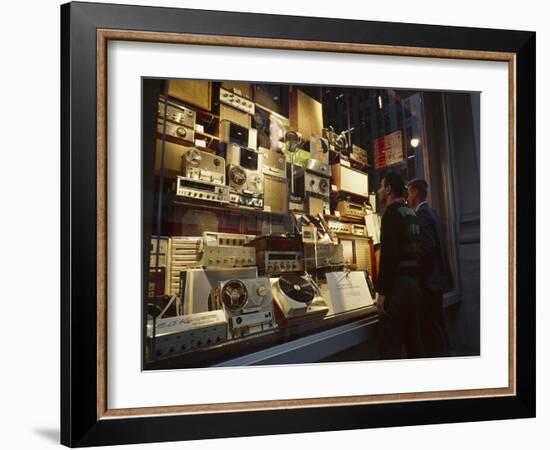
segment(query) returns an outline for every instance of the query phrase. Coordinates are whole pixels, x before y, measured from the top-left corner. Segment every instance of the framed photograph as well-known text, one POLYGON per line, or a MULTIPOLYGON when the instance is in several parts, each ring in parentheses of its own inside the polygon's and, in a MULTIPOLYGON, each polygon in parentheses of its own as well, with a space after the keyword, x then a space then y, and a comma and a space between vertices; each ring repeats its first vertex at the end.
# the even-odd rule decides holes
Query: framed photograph
POLYGON ((88 3, 76 3, 61 6, 62 112, 61 442, 72 447, 535 417, 534 169, 535 165, 535 36, 532 32, 88 3))

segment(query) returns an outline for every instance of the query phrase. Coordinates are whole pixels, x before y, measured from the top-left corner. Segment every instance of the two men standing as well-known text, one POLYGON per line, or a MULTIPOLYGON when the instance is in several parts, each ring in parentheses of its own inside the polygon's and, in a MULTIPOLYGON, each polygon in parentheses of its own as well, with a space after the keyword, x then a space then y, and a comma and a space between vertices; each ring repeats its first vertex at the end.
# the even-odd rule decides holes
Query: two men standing
POLYGON ((412 180, 408 185, 408 206, 405 200, 405 184, 400 176, 391 172, 382 178, 378 194, 379 202, 385 206, 381 229, 381 245, 380 266, 376 289, 379 294, 377 305, 380 314, 379 329, 380 349, 381 357, 385 359, 394 359, 403 357, 403 349, 409 358, 444 356, 449 355, 449 342, 442 309, 443 292, 453 284, 443 239, 441 222, 436 212, 426 203, 428 184, 422 179, 412 180))

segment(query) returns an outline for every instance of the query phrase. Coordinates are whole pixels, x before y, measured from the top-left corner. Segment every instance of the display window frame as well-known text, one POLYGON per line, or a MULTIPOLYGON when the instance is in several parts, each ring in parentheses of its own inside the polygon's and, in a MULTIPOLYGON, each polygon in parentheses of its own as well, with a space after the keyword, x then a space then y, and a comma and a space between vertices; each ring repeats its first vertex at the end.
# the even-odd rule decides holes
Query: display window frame
POLYGON ((177 9, 73 3, 62 6, 62 95, 61 100, 62 136, 62 242, 61 381, 62 385, 61 442, 70 446, 81 446, 336 430, 358 428, 530 417, 535 415, 535 346, 534 259, 534 187, 535 47, 535 33, 526 32, 292 17, 177 9), (335 397, 253 402, 222 403, 197 406, 175 406, 111 410, 107 404, 107 314, 106 301, 107 247, 106 144, 107 128, 106 103, 107 43, 113 40, 270 48, 499 61, 509 63, 509 240, 509 387, 457 392, 437 392, 359 397, 335 397), (242 26, 254 19, 260 26, 244 33, 242 26))

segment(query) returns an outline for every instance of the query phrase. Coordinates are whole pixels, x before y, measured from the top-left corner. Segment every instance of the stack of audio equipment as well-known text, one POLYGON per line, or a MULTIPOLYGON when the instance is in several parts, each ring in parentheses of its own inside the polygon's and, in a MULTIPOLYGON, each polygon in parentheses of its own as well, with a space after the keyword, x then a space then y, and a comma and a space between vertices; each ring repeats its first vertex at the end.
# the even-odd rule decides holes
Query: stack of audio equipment
POLYGON ((225 185, 225 160, 218 156, 192 147, 185 150, 181 158, 182 162, 181 172, 183 176, 178 176, 177 180, 176 195, 203 201, 223 203, 229 203, 230 198, 229 193, 229 187, 225 185))
POLYGON ((264 201, 264 178, 262 170, 261 153, 249 148, 233 143, 226 144, 226 158, 228 178, 228 182, 230 190, 230 201, 240 205, 263 209, 264 201))
POLYGON ((161 97, 158 104, 158 113, 157 132, 162 135, 165 131, 167 135, 190 143, 194 143, 194 138, 196 118, 196 112, 184 106, 171 101, 166 101, 161 97))
POLYGON ((310 158, 307 160, 303 169, 298 169, 296 173, 296 192, 304 198, 306 212, 312 215, 324 214, 330 212, 330 205, 329 201, 330 191, 330 184, 331 166, 321 161, 310 158))
POLYGON ((275 213, 288 214, 289 202, 288 196, 287 167, 286 157, 283 151, 279 149, 274 150, 260 147, 259 150, 261 157, 261 165, 264 178, 264 210, 275 213))
POLYGON ((253 116, 255 112, 255 104, 245 96, 236 93, 230 90, 220 87, 220 120, 225 121, 225 120, 230 121, 245 128, 250 128, 251 122, 251 116, 253 116))

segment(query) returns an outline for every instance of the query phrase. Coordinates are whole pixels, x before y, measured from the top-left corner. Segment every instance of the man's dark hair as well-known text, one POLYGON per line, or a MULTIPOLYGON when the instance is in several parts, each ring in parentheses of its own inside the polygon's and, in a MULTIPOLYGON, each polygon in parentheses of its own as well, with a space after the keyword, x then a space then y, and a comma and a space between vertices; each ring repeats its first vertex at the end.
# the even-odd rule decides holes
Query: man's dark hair
POLYGON ((419 196, 422 200, 426 200, 428 191, 428 184, 425 180, 420 178, 417 178, 412 180, 408 183, 408 187, 413 189, 417 191, 419 196))
POLYGON ((389 172, 382 177, 383 182, 385 186, 390 186, 391 191, 393 195, 397 197, 401 197, 404 195, 406 187, 404 182, 401 176, 393 172, 389 172))

